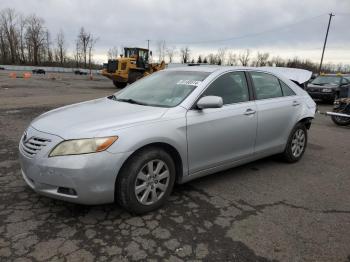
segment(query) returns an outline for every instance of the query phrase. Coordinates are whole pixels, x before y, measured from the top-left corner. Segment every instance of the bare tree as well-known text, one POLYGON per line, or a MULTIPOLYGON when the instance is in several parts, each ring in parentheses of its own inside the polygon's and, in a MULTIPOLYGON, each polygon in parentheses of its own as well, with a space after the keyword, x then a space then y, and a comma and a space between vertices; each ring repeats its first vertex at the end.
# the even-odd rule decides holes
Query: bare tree
POLYGON ((225 63, 227 48, 219 48, 217 53, 218 63, 219 64, 223 64, 225 63))
POLYGON ((26 63, 26 59, 25 48, 26 48, 25 43, 25 32, 27 24, 27 18, 22 15, 20 15, 19 18, 19 46, 20 50, 19 52, 20 58, 20 62, 24 64, 26 63))
POLYGON ((278 56, 274 57, 270 60, 269 64, 272 66, 283 67, 287 66, 286 65, 286 64, 285 60, 278 56))
POLYGON ((58 33, 56 37, 56 43, 55 56, 55 60, 60 63, 60 64, 62 67, 65 61, 66 53, 65 43, 65 39, 63 30, 61 29, 58 33))
POLYGON ((170 64, 171 63, 173 62, 173 59, 176 53, 176 47, 174 46, 172 47, 167 47, 165 51, 166 54, 168 58, 170 64))
POLYGON ((189 47, 186 46, 186 47, 181 48, 180 52, 181 56, 181 62, 183 63, 187 63, 189 59, 190 54, 190 50, 189 47))
POLYGON ((165 60, 166 44, 165 40, 161 40, 163 41, 158 41, 157 44, 157 50, 159 61, 159 63, 165 60))
POLYGON ((242 65, 243 66, 248 66, 248 65, 250 58, 250 50, 248 49, 246 50, 245 51, 245 52, 240 53, 238 57, 238 59, 242 65))
POLYGON ((218 56, 216 54, 210 53, 208 56, 208 63, 213 65, 218 64, 218 56))
POLYGON ((108 60, 109 59, 116 59, 118 55, 118 47, 113 47, 111 48, 107 51, 108 60))
POLYGON ((255 63, 255 66, 259 67, 260 66, 266 66, 268 63, 269 55, 270 57, 269 53, 265 52, 267 53, 262 53, 258 52, 257 55, 255 63))
POLYGON ((7 9, 2 10, 0 14, 0 21, 3 32, 6 38, 8 44, 11 62, 11 63, 15 63, 17 59, 17 45, 18 41, 16 27, 16 21, 17 15, 14 9, 7 8, 7 9))
POLYGON ((91 33, 90 35, 90 40, 88 46, 88 60, 89 64, 90 74, 91 76, 92 62, 93 53, 93 49, 95 45, 95 44, 98 40, 96 37, 95 39, 91 33))
MULTIPOLYGON (((2 63, 7 63, 9 54, 8 53, 8 45, 6 39, 5 31, 1 23, 0 26, 0 58, 2 63)), ((1 16, 0 18, 1 20, 1 16)))
POLYGON ((233 66, 237 65, 237 55, 231 51, 229 51, 228 54, 227 64, 233 66))
POLYGON ((87 64, 89 48, 90 40, 91 42, 92 38, 91 34, 85 31, 84 27, 81 27, 81 28, 78 35, 77 42, 77 46, 76 44, 77 49, 77 53, 78 55, 78 50, 83 60, 84 68, 87 68, 87 64))
POLYGON ((48 30, 46 30, 45 33, 45 45, 46 53, 45 51, 46 57, 46 59, 45 60, 50 63, 54 62, 53 61, 53 55, 51 47, 51 39, 50 34, 48 30))
POLYGON ((38 65, 39 64, 40 50, 43 46, 45 39, 45 32, 43 27, 44 21, 43 19, 36 16, 36 15, 32 15, 28 17, 27 22, 28 20, 26 35, 28 49, 30 49, 30 53, 32 57, 32 61, 34 65, 38 65))

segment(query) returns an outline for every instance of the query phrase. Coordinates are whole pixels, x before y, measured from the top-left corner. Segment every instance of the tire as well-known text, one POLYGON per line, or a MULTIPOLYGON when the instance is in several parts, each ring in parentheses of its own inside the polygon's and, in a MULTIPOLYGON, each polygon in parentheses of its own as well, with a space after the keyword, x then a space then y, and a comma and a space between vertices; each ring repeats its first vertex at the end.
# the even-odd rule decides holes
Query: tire
POLYGON ((345 126, 350 125, 350 118, 335 116, 331 116, 332 121, 337 125, 340 126, 345 126))
POLYGON ((304 123, 297 123, 291 132, 285 149, 283 153, 282 154, 283 159, 287 162, 290 163, 294 163, 300 160, 302 157, 305 151, 307 144, 307 129, 304 123))
POLYGON ((120 82, 113 80, 113 84, 118 88, 120 89, 124 88, 127 84, 126 82, 120 82))
POLYGON ((154 147, 148 147, 137 152, 125 163, 117 177, 115 188, 115 199, 119 205, 134 214, 143 214, 157 209, 163 205, 167 200, 174 186, 176 171, 174 162, 171 156, 165 151, 160 148, 154 147), (152 178, 152 174, 157 173, 159 174, 152 178), (150 166, 154 172, 150 171, 150 166))

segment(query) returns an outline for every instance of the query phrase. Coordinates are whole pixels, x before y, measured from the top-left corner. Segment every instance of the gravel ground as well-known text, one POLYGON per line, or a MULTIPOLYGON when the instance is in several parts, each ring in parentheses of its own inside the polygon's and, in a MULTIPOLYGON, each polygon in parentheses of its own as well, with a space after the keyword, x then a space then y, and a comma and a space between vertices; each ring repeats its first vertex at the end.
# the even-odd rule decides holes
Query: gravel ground
MULTIPOLYGON (((176 187, 167 205, 158 211, 139 217, 132 216, 115 205, 83 206, 62 202, 37 195, 26 185, 21 177, 17 154, 18 141, 25 128, 35 116, 58 106, 105 96, 115 91, 112 82, 97 75, 92 81, 86 77, 69 74, 34 76, 30 79, 10 79, 7 71, 0 72, 0 261, 127 261, 131 260, 198 261, 350 261, 350 128, 334 126, 329 117, 317 115, 309 133, 309 144, 303 159, 295 164, 286 164, 273 157, 222 172, 176 187)), ((320 104, 319 109, 324 112, 332 106, 320 104)))

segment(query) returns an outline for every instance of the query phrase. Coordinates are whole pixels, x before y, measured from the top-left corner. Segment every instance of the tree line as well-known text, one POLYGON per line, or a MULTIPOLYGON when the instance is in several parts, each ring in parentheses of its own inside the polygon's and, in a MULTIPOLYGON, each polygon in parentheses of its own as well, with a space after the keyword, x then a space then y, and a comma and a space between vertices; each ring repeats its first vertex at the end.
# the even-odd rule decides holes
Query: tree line
MULTIPOLYGON (((239 52, 228 48, 219 48, 216 52, 212 52, 207 55, 199 55, 196 57, 192 56, 190 47, 186 46, 179 48, 175 46, 167 46, 165 40, 156 42, 156 50, 159 62, 164 60, 169 63, 173 63, 175 58, 182 63, 195 63, 215 65, 244 66, 254 66, 252 67, 268 66, 287 67, 305 69, 317 73, 319 69, 319 63, 315 63, 309 59, 304 59, 299 57, 287 58, 282 58, 279 56, 271 56, 271 54, 267 52, 259 52, 254 53, 247 49, 239 52)), ((322 72, 331 73, 341 72, 346 73, 350 72, 350 65, 341 63, 335 64, 331 63, 327 63, 322 66, 322 72)))
POLYGON ((40 65, 47 66, 76 67, 91 68, 95 68, 99 65, 94 64, 93 59, 93 53, 95 44, 98 39, 91 33, 86 31, 84 27, 80 28, 75 41, 75 48, 71 57, 68 53, 67 44, 63 30, 59 31, 56 36, 52 37, 49 30, 45 26, 45 21, 40 17, 34 14, 26 16, 9 7, 0 11, 0 64, 32 65, 36 66, 40 65))

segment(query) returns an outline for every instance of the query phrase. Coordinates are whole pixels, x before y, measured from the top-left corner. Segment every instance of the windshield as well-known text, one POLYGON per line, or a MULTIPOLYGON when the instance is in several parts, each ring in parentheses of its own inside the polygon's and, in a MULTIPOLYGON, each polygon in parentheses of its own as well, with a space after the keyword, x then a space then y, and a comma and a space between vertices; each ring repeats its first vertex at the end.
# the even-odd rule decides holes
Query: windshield
POLYGON ((120 92, 115 94, 115 99, 120 101, 144 105, 166 107, 173 107, 179 104, 209 75, 207 72, 173 71, 160 71, 137 81, 120 92))
POLYGON ((341 77, 337 76, 318 76, 318 77, 314 79, 311 83, 317 85, 323 85, 327 84, 332 85, 339 85, 340 83, 341 77))

